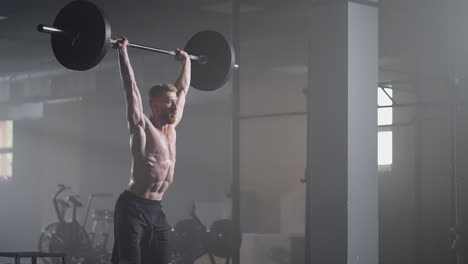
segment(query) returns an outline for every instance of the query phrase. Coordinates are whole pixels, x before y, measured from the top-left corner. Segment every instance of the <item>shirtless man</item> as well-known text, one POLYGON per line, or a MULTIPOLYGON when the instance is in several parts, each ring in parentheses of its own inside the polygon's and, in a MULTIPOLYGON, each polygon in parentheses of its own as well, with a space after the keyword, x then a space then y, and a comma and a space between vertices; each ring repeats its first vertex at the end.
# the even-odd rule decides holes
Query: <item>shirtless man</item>
POLYGON ((149 103, 151 110, 151 116, 147 117, 143 112, 142 100, 135 79, 127 51, 128 40, 124 37, 120 37, 114 45, 119 54, 120 70, 127 103, 127 116, 130 135, 130 146, 133 159, 131 177, 128 188, 119 197, 115 207, 114 230, 115 241, 112 256, 112 264, 167 264, 170 260, 170 252, 168 242, 170 228, 163 211, 161 201, 165 192, 173 180, 174 170, 176 159, 176 132, 175 128, 182 118, 186 95, 190 85, 191 63, 187 53, 177 49, 175 58, 182 63, 182 70, 174 85, 168 84, 161 84, 153 86, 149 92, 149 103))

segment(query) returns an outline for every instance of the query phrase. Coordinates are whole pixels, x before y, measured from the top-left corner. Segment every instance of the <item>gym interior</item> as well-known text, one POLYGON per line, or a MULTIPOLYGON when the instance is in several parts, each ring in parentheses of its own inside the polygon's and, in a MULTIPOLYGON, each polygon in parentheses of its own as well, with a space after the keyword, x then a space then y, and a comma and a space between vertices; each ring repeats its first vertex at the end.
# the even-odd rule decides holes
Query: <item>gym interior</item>
MULTIPOLYGON (((126 36, 130 42, 171 51, 184 48, 197 32, 210 30, 220 33, 228 44, 220 55, 209 57, 206 64, 192 60, 200 70, 191 74, 202 83, 188 90, 183 118, 177 129, 177 164, 172 185, 167 191, 162 202, 171 230, 176 256, 171 263, 296 264, 419 264, 468 263, 468 75, 468 0, 236 0, 160 1, 89 0, 101 9, 108 24, 99 47, 102 51, 88 70, 76 70, 63 66, 53 48, 55 32, 38 32, 38 24, 54 26, 57 15, 71 1, 55 0, 0 1, 0 263, 109 263, 113 244, 114 207, 119 196, 128 186, 132 166, 126 104, 119 68, 118 52, 110 46, 110 37, 126 36), (202 87, 215 78, 222 79, 207 91, 202 87), (64 223, 74 223, 74 229, 61 229, 64 223)), ((148 89, 156 83, 175 82, 181 67, 173 56, 130 47, 128 51, 142 99, 144 112, 150 114, 148 89)), ((64 16, 68 23, 86 23, 92 16, 64 16)), ((212 52, 211 39, 197 41, 208 53, 212 52)), ((85 50, 67 59, 81 65, 85 50)))

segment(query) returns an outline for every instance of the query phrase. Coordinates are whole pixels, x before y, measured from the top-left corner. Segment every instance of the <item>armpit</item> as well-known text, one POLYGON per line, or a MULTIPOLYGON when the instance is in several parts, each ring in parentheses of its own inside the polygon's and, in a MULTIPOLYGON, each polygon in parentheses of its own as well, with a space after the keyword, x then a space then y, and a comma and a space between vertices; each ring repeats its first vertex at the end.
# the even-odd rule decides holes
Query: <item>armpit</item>
POLYGON ((140 132, 137 130, 142 129, 143 129, 144 132, 145 126, 145 125, 147 117, 145 116, 143 116, 143 117, 138 123, 134 124, 128 124, 130 133, 133 134, 136 132, 140 132))

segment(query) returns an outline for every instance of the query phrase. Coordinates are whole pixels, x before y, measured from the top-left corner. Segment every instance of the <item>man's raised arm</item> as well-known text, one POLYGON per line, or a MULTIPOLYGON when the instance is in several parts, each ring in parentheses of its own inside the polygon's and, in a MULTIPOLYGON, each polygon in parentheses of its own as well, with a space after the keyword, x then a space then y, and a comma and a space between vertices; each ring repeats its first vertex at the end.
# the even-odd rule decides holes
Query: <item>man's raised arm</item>
POLYGON ((175 125, 179 123, 182 118, 185 104, 186 95, 190 86, 191 78, 191 62, 188 54, 184 51, 177 49, 175 58, 182 63, 182 67, 181 72, 179 76, 174 84, 177 89, 177 95, 178 99, 177 108, 176 120, 175 125))
POLYGON ((127 38, 123 37, 119 37, 114 45, 114 47, 118 49, 120 69, 122 79, 125 93, 126 97, 127 107, 127 117, 129 124, 129 128, 131 132, 138 125, 144 125, 143 118, 143 109, 141 96, 137 86, 132 67, 129 58, 127 50, 127 46, 128 42, 127 38))

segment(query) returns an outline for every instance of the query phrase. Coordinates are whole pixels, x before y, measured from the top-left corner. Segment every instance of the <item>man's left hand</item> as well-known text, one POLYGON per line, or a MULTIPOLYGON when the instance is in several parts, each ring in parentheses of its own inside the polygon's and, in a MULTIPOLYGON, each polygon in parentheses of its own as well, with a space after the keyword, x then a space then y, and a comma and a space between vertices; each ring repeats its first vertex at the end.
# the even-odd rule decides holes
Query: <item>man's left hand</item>
POLYGON ((190 61, 190 57, 189 56, 185 51, 178 49, 176 49, 176 53, 175 58, 177 61, 185 62, 190 61))

